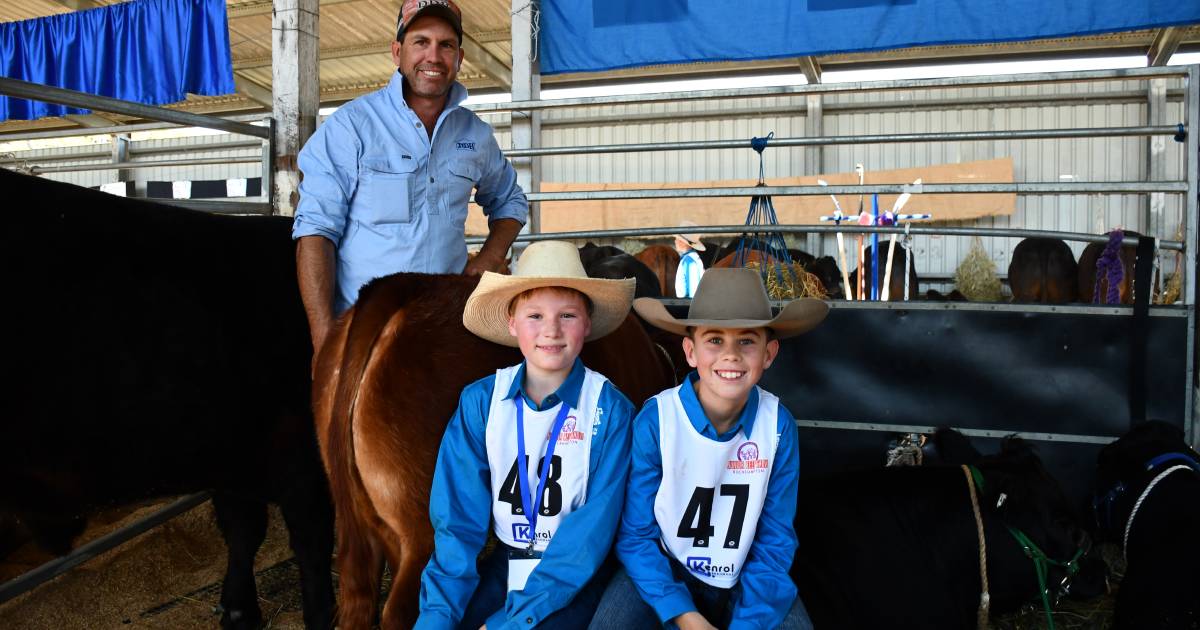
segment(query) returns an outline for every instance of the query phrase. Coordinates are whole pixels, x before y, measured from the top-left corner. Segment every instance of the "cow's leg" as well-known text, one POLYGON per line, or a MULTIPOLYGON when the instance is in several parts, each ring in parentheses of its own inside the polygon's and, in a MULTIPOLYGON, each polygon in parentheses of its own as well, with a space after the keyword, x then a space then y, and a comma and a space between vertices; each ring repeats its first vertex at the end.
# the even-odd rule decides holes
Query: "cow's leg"
POLYGON ((267 524, 267 506, 265 501, 238 496, 225 492, 216 492, 213 499, 218 525, 224 537, 228 552, 227 569, 222 588, 220 604, 222 609, 221 624, 226 629, 258 628, 263 621, 257 602, 257 595, 254 577, 254 558, 265 537, 267 524))
POLYGON ((392 562, 393 580, 383 612, 381 626, 382 630, 411 628, 415 625, 419 609, 418 598, 421 574, 432 553, 432 549, 428 542, 431 536, 404 536, 402 549, 398 559, 392 562))
POLYGON ((337 520, 337 564, 339 571, 339 602, 337 624, 339 628, 349 630, 365 630, 374 627, 376 604, 378 599, 383 565, 383 555, 369 529, 362 526, 348 510, 342 510, 339 505, 337 520))
POLYGON ((292 492, 279 502, 289 534, 290 545, 299 565, 305 626, 311 630, 333 629, 334 600, 331 570, 331 559, 334 534, 333 509, 324 476, 320 475, 309 483, 297 484, 292 492))

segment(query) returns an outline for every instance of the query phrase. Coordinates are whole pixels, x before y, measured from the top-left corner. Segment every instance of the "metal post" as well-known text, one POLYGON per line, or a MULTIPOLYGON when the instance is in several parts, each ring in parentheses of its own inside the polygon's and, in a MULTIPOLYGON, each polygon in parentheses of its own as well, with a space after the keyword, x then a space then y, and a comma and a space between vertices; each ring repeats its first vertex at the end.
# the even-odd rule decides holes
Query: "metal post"
POLYGON ((272 53, 273 109, 275 124, 272 189, 269 193, 275 213, 287 216, 293 216, 299 199, 300 174, 297 165, 297 156, 302 146, 315 129, 319 103, 318 16, 318 0, 273 0, 272 53))
MULTIPOLYGON (((806 97, 807 110, 805 118, 805 137, 824 137, 823 116, 823 96, 819 94, 813 94, 806 97)), ((804 152, 805 175, 818 175, 823 173, 825 151, 823 146, 807 147, 804 152)), ((824 256, 824 237, 818 233, 808 233, 806 247, 808 252, 816 257, 824 256)))
MULTIPOLYGON (((513 101, 536 101, 540 99, 540 70, 537 55, 536 27, 540 14, 540 4, 535 0, 511 0, 512 97, 513 101)), ((540 146, 541 116, 540 110, 513 110, 511 116, 511 148, 516 149, 532 149, 540 146)), ((518 183, 527 194, 540 192, 541 172, 541 159, 535 156, 511 160, 518 174, 518 183)), ((541 232, 540 204, 531 201, 528 222, 523 231, 535 234, 541 232)))
POLYGON ((1200 133, 1194 127, 1200 119, 1200 64, 1187 67, 1185 104, 1187 129, 1184 161, 1188 188, 1184 202, 1185 244, 1184 269, 1179 271, 1182 275, 1185 307, 1188 311, 1186 358, 1185 415, 1185 435, 1190 434, 1192 446, 1200 446, 1200 425, 1195 418, 1194 372, 1196 312, 1197 228, 1198 214, 1198 195, 1200 191, 1200 133))
MULTIPOLYGON (((126 163, 130 161, 130 138, 129 134, 114 134, 110 136, 110 140, 112 151, 112 161, 116 164, 126 163)), ((128 183, 135 181, 132 169, 118 169, 117 174, 117 181, 126 183, 126 196, 138 196, 135 191, 130 191, 128 183)))

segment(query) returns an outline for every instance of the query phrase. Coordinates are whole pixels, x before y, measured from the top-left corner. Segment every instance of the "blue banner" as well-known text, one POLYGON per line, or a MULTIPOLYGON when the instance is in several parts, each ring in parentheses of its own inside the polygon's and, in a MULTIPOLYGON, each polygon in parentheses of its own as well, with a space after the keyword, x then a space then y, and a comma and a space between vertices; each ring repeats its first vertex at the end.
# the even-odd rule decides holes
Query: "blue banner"
POLYGON ((953 0, 746 0, 738 3, 725 0, 543 0, 539 50, 542 74, 597 71, 661 64, 707 61, 735 61, 883 50, 929 45, 1004 42, 1154 28, 1200 22, 1200 0, 953 0))
MULTIPOLYGON (((89 10, 10 23, 0 23, 0 76, 159 106, 184 100, 189 92, 198 95, 223 95, 235 92, 226 14, 225 0, 136 0, 89 10)), ((0 96, 0 120, 33 120, 41 117, 86 114, 88 110, 0 96)))

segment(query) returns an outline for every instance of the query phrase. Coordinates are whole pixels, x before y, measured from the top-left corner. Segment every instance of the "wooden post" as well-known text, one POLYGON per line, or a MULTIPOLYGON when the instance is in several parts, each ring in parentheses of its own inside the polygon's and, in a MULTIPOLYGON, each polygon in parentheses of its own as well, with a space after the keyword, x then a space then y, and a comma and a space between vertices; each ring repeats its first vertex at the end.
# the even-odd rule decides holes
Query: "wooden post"
MULTIPOLYGON (((273 0, 272 37, 272 70, 273 110, 275 122, 270 196, 274 213, 293 217, 299 198, 298 188, 300 177, 296 159, 300 149, 315 129, 319 102, 319 75, 318 0, 273 0)), ((381 57, 386 55, 386 51, 380 50, 381 57)))

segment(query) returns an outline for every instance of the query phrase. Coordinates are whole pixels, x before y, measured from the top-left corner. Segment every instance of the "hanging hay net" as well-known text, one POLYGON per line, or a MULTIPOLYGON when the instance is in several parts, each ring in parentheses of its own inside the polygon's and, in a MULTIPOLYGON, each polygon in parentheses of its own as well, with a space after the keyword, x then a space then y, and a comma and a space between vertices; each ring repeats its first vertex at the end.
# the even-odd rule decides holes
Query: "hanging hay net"
POLYGON ((981 239, 977 236, 972 239, 971 248, 956 270, 955 275, 955 281, 958 289, 969 301, 988 301, 993 302, 1002 300, 1001 284, 994 262, 983 247, 981 239))
POLYGON ((824 299, 828 297, 827 291, 817 276, 808 272, 799 264, 768 264, 769 269, 764 271, 760 262, 748 262, 744 267, 754 270, 764 277, 765 286, 769 297, 774 300, 789 300, 805 297, 824 299))

